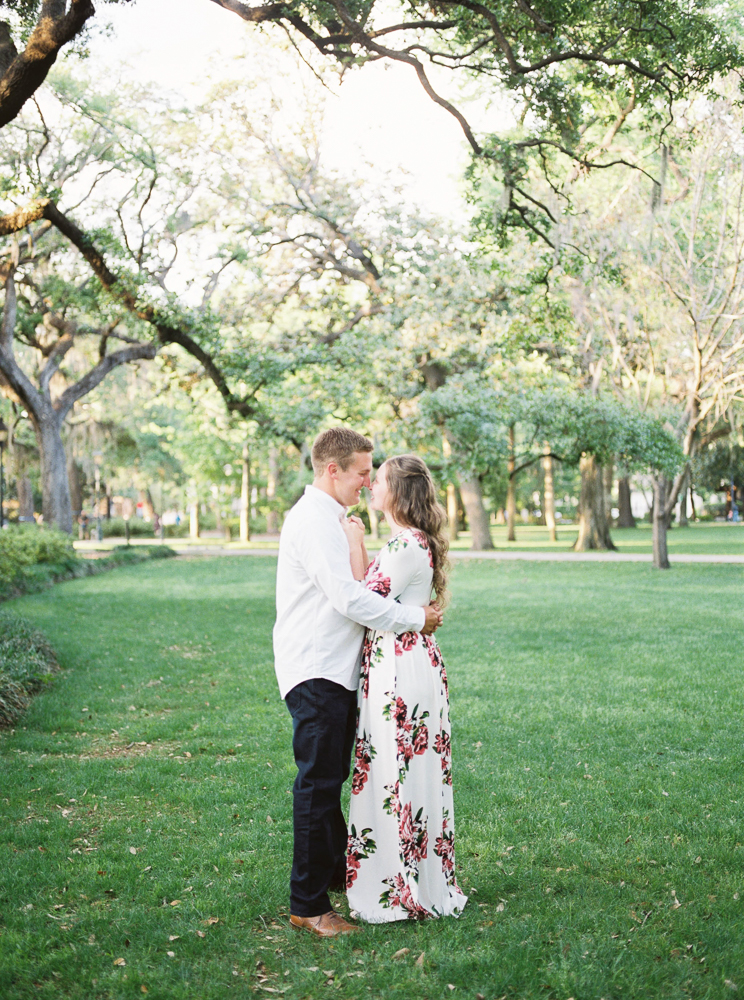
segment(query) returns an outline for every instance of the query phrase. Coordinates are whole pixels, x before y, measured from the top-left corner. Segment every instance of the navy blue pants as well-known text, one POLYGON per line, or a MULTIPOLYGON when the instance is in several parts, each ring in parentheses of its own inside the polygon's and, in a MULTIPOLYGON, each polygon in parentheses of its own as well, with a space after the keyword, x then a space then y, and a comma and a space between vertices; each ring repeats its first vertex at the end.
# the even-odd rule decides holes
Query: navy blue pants
POLYGON ((355 740, 357 694, 329 680, 317 678, 299 684, 288 693, 285 700, 293 720, 293 748, 298 771, 293 788, 294 851, 290 887, 290 912, 295 916, 310 917, 325 913, 332 909, 328 893, 329 885, 344 880, 347 830, 341 807, 341 790, 350 773, 351 755, 355 740))

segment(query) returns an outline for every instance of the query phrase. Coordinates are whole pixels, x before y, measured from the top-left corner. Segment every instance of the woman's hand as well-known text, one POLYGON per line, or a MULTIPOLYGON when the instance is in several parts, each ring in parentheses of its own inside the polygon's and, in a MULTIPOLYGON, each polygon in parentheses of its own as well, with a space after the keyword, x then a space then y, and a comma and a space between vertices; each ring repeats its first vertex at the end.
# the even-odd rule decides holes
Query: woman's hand
POLYGON ((358 516, 352 515, 349 517, 341 520, 341 525, 345 533, 351 550, 355 550, 363 545, 365 530, 364 524, 358 516))
POLYGON ((364 543, 365 528, 363 523, 359 517, 353 515, 340 521, 349 545, 351 568, 354 578, 359 581, 363 581, 369 561, 364 543))

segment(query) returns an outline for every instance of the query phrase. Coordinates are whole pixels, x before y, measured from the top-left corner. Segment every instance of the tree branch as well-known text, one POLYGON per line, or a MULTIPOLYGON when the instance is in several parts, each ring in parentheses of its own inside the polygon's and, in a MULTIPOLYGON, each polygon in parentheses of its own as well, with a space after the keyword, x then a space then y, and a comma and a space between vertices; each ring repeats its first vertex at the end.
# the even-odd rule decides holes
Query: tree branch
POLYGON ((86 395, 100 383, 111 370, 123 364, 142 359, 152 359, 156 356, 158 347, 154 342, 126 348, 105 356, 77 382, 67 388, 53 404, 60 425, 76 401, 86 395))
MULTIPOLYGON (((45 80, 61 48, 79 34, 85 24, 96 12, 91 0, 71 0, 69 11, 65 12, 65 2, 44 3, 39 19, 24 50, 9 61, 0 80, 0 129, 16 118, 25 103, 45 80)), ((10 52, 6 41, 4 48, 4 53, 6 60, 10 52)))

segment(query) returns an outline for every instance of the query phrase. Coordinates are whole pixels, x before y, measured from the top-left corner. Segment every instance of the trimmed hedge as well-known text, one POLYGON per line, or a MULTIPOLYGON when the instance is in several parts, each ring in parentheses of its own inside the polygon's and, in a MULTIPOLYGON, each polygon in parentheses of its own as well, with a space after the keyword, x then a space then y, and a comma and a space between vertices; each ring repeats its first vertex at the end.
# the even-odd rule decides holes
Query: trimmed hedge
POLYGON ((38 568, 54 566, 60 569, 71 569, 78 560, 70 536, 62 532, 30 525, 8 527, 0 532, 0 596, 8 596, 15 591, 22 592, 26 591, 25 582, 38 574, 38 568))
POLYGON ((129 565, 155 558, 168 558, 176 555, 175 551, 164 545, 140 546, 117 546, 106 556, 96 559, 81 559, 74 550, 70 536, 54 530, 29 526, 8 528, 0 532, 0 600, 40 591, 57 582, 93 575, 124 565, 129 565))
POLYGON ((54 652, 44 635, 26 619, 3 611, 0 615, 0 727, 11 727, 29 706, 32 698, 60 669, 54 652))
MULTIPOLYGON (((131 538, 155 537, 154 524, 141 518, 134 517, 129 520, 129 532, 131 538)), ((123 518, 112 518, 108 520, 104 518, 101 522, 103 537, 126 537, 126 524, 123 518)), ((93 538, 96 530, 96 518, 90 518, 88 527, 93 538)))

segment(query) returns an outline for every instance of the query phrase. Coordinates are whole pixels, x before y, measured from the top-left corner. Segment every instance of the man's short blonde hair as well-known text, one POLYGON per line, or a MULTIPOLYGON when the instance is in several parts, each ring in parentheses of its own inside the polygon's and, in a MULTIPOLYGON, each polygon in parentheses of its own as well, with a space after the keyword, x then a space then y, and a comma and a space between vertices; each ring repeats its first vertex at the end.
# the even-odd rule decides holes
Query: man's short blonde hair
POLYGON ((373 451, 374 446, 371 440, 359 433, 346 427, 339 426, 328 429, 320 433, 314 441, 311 454, 313 469, 316 477, 322 476, 329 463, 335 461, 344 472, 352 462, 354 454, 373 451))

